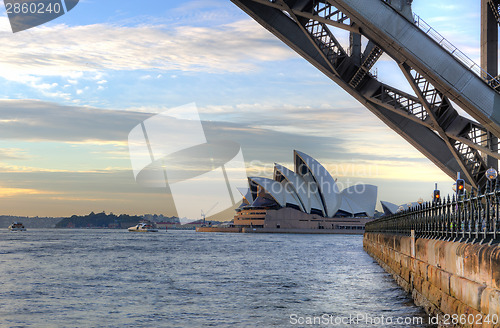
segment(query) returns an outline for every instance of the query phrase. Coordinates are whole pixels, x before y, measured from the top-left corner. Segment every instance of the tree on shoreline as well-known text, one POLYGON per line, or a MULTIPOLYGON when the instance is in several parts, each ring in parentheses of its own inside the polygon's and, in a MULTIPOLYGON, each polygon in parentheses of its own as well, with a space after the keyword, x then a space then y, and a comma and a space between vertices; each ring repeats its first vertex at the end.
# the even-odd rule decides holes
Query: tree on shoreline
POLYGON ((108 214, 107 215, 104 211, 100 213, 96 213, 92 212, 89 214, 84 216, 80 216, 74 215, 68 218, 64 218, 56 224, 56 228, 113 228, 124 229, 137 224, 143 219, 141 216, 133 216, 122 214, 118 216, 112 213, 108 214))

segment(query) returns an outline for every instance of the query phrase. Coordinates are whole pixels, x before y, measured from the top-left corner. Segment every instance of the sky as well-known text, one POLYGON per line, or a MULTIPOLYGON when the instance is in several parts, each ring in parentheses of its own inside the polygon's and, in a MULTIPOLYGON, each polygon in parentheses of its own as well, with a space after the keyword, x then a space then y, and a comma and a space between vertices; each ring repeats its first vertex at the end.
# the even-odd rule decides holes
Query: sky
MULTIPOLYGON (((127 139, 129 132, 143 121, 166 110, 191 103, 196 104, 205 129, 241 144, 248 176, 271 176, 274 162, 293 168, 293 149, 300 150, 314 157, 329 170, 341 188, 362 182, 378 185, 379 199, 399 204, 424 199, 429 201, 436 182, 444 195, 451 193, 452 180, 349 95, 255 22, 228 0, 160 1, 82 0, 72 11, 42 26, 13 34, 3 6, 0 12, 0 184, 0 215, 67 216, 101 211, 132 214, 156 213, 175 216, 175 206, 168 190, 144 187, 135 181, 128 150, 127 139)), ((413 11, 474 60, 479 63, 480 3, 472 0, 413 0, 413 11)), ((384 57, 376 65, 379 79, 406 91, 410 88, 393 62, 384 57)), ((213 218, 229 220, 234 211, 229 210, 213 218)))

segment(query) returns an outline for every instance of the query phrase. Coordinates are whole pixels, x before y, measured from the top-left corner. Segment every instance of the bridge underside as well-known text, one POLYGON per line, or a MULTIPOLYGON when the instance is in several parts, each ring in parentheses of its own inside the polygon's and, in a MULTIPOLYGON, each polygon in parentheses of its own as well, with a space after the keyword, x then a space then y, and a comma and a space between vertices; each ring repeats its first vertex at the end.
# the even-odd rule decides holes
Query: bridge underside
MULTIPOLYGON (((500 131, 500 82, 482 70, 443 38, 417 17, 412 17, 411 9, 402 0, 372 0, 230 0, 345 90, 428 158, 454 180, 458 171, 473 188, 482 188, 486 185, 485 171, 499 159, 498 140, 500 131), (378 80, 371 70, 384 52, 395 61, 412 88, 413 95, 378 80), (347 51, 338 41, 341 29, 349 32, 349 45, 347 51), (475 119, 465 118, 457 112, 456 105, 475 119)), ((492 9, 496 2, 487 0, 492 9)))

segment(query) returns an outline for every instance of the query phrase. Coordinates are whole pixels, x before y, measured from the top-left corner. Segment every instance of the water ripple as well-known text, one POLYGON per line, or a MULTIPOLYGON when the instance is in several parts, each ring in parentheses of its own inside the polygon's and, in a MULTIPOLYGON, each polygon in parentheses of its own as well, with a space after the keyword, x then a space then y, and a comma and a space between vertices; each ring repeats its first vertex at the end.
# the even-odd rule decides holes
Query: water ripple
MULTIPOLYGON (((290 327, 290 315, 306 316, 345 316, 363 314, 373 316, 413 317, 425 315, 384 271, 362 250, 362 236, 322 235, 305 235, 203 234, 190 231, 172 231, 153 234, 135 234, 117 230, 31 230, 21 235, 0 231, 0 327, 234 327, 290 327)), ((357 327, 377 327, 361 324, 357 327)))

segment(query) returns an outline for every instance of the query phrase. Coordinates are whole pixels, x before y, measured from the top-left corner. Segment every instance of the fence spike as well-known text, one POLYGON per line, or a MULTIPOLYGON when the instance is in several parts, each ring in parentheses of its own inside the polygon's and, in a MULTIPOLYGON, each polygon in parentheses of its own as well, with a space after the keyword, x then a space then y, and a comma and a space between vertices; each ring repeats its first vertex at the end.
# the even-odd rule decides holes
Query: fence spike
POLYGON ((366 231, 371 232, 375 231, 391 233, 401 233, 408 234, 410 230, 414 228, 416 233, 427 238, 431 236, 466 237, 466 233, 470 238, 460 241, 466 243, 472 240, 484 242, 497 240, 498 232, 497 227, 498 223, 499 209, 495 206, 499 206, 497 202, 500 197, 500 181, 495 181, 495 194, 481 194, 478 189, 473 190, 462 197, 455 194, 449 195, 439 203, 428 201, 424 202, 413 208, 406 208, 397 214, 367 223, 366 227, 366 231), (422 209, 420 212, 418 208, 422 209))

